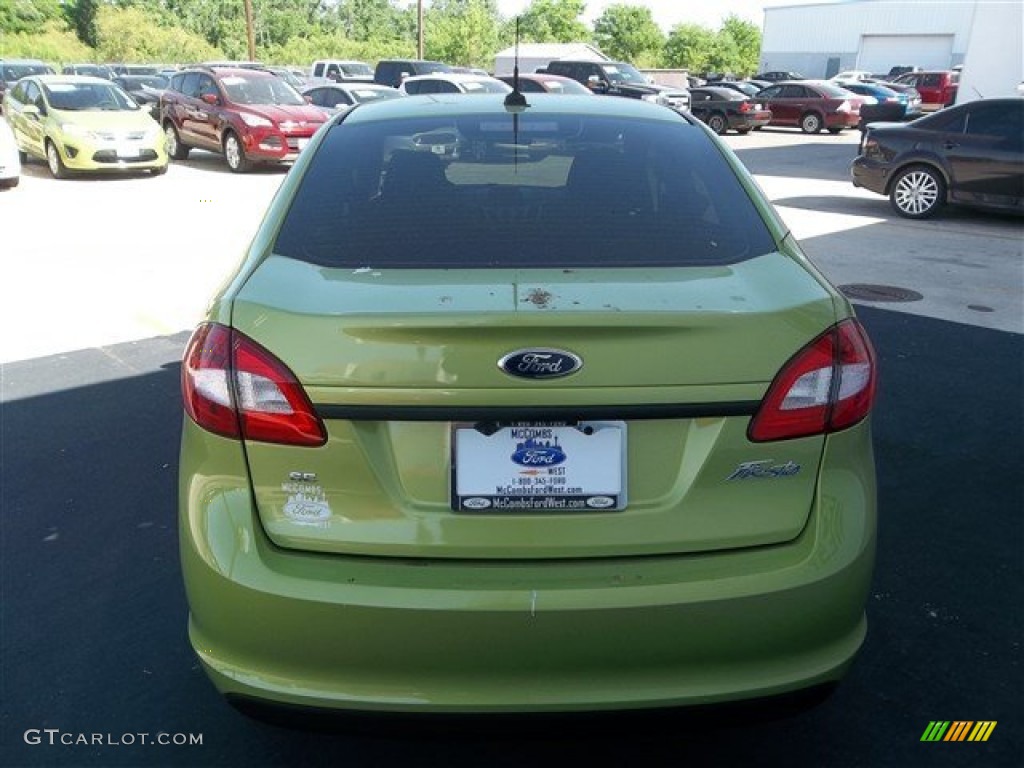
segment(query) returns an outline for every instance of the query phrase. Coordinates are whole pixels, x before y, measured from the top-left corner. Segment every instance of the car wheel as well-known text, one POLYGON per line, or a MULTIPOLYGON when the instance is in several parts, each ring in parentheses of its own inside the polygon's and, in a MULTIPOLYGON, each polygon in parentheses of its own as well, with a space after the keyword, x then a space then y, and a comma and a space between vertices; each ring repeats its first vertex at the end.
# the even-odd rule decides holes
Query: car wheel
POLYGON ((841 133, 842 129, 842 128, 837 127, 827 128, 829 134, 833 135, 837 135, 841 133))
POLYGON ((707 123, 710 129, 717 135, 722 135, 726 133, 728 129, 728 122, 724 115, 717 113, 713 113, 708 119, 707 123))
POLYGON ((47 162, 50 171, 53 177, 59 179, 65 179, 68 175, 67 169, 54 142, 47 139, 45 150, 47 162))
POLYGON ((941 175, 933 169, 925 166, 913 166, 898 173, 892 184, 889 197, 893 209, 902 217, 913 219, 923 219, 931 216, 945 203, 946 185, 941 175))
POLYGON ((243 173, 248 171, 251 167, 251 163, 246 156, 240 140, 235 133, 229 131, 224 138, 224 153, 226 161, 231 171, 237 173, 243 173))
POLYGON ((182 143, 175 127, 172 122, 167 122, 164 127, 165 143, 166 150, 170 158, 177 160, 184 160, 188 157, 190 148, 182 143))
POLYGON ((817 113, 807 113, 801 117, 800 123, 800 127, 803 132, 807 134, 815 134, 821 131, 823 124, 822 118, 817 113))

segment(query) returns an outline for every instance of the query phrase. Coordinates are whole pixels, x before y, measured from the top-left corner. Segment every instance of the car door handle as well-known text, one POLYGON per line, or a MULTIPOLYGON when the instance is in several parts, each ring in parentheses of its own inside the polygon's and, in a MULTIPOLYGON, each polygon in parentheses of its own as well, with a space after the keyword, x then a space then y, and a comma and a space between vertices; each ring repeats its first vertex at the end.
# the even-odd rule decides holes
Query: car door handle
POLYGON ((946 141, 943 146, 947 150, 955 149, 960 146, 960 142, 946 141))

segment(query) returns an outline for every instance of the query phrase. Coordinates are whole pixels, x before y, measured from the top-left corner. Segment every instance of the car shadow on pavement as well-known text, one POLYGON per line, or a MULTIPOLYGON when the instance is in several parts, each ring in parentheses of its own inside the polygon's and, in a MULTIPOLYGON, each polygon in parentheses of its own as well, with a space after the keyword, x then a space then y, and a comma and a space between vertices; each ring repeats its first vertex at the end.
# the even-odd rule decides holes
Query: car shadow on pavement
POLYGON ((814 709, 785 719, 765 720, 782 712, 737 711, 723 718, 700 721, 674 711, 560 718, 509 718, 499 723, 454 719, 436 727, 403 719, 327 732, 270 727, 237 713, 223 701, 203 675, 186 637, 187 612, 178 564, 176 527, 177 457, 181 420, 178 361, 186 336, 165 337, 4 365, 2 381, 2 601, 3 701, 0 764, 15 766, 341 766, 567 766, 791 765, 802 766, 1018 765, 1024 746, 1024 725, 1019 716, 1024 575, 1021 458, 1024 453, 1024 336, 863 307, 859 313, 877 347, 881 374, 874 422, 880 509, 878 564, 868 606, 869 633, 862 653, 834 695, 814 709), (921 744, 929 720, 998 720, 992 739, 984 744, 921 744), (105 738, 97 745, 32 743, 46 729, 105 738), (201 746, 143 745, 136 734, 202 734, 201 746))
POLYGON ((153 176, 149 170, 122 171, 120 170, 111 172, 95 171, 70 171, 67 179, 55 179, 51 173, 45 161, 33 157, 21 166, 22 176, 47 180, 56 183, 71 183, 78 181, 98 180, 117 181, 136 180, 153 176))
MULTIPOLYGON (((170 160, 172 167, 178 165, 199 170, 232 175, 233 173, 221 154, 192 148, 186 160, 170 160)), ((254 163, 245 175, 284 175, 291 167, 292 163, 254 163)))
POLYGON ((858 153, 856 144, 840 143, 832 145, 825 143, 807 143, 796 150, 790 145, 771 147, 755 147, 745 148, 732 145, 733 151, 748 170, 754 175, 850 182, 849 166, 858 153))
POLYGON ((943 226, 975 225, 988 227, 992 233, 1001 233, 1018 238, 1024 237, 1024 215, 977 209, 964 206, 946 205, 935 216, 925 219, 909 219, 898 215, 889 204, 888 198, 883 196, 861 197, 854 195, 812 195, 776 198, 772 202, 775 206, 801 209, 809 211, 835 213, 886 219, 910 225, 943 226))

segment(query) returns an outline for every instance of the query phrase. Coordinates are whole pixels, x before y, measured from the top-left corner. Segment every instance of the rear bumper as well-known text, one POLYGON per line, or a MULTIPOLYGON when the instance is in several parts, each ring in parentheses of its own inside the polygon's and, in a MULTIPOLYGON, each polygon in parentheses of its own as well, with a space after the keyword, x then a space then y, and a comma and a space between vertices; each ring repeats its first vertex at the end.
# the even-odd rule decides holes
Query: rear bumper
POLYGON ((859 156, 851 163, 851 170, 852 182, 855 187, 867 189, 881 195, 889 194, 887 188, 891 176, 889 166, 881 166, 869 160, 863 156, 859 156))
POLYGON ((432 712, 549 712, 713 704, 782 694, 839 680, 853 659, 865 636, 864 606, 871 579, 875 533, 875 489, 867 423, 828 439, 815 507, 805 530, 787 545, 705 555, 566 561, 521 562, 409 560, 296 553, 277 549, 267 540, 256 519, 237 443, 204 433, 186 418, 180 492, 181 560, 190 607, 189 638, 217 689, 229 696, 306 708, 432 712))
POLYGON ((826 128, 852 128, 857 127, 860 123, 860 111, 856 112, 837 112, 831 113, 824 115, 826 128))
POLYGON ((755 128, 767 126, 771 123, 772 115, 770 111, 759 111, 737 116, 730 116, 730 128, 737 130, 749 130, 755 128))

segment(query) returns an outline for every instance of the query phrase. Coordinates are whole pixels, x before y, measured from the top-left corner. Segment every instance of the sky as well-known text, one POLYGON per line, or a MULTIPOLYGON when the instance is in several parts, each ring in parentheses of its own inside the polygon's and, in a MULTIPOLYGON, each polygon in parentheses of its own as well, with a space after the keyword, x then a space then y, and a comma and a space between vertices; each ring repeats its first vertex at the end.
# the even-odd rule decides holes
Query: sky
MULTIPOLYGON (((590 23, 599 16, 606 6, 618 3, 650 8, 655 21, 666 33, 678 23, 696 23, 716 30, 724 17, 732 14, 761 26, 763 22, 763 8, 773 6, 798 5, 829 0, 587 0, 584 20, 590 23)), ((528 7, 530 0, 498 0, 499 12, 506 17, 511 17, 528 7)))

